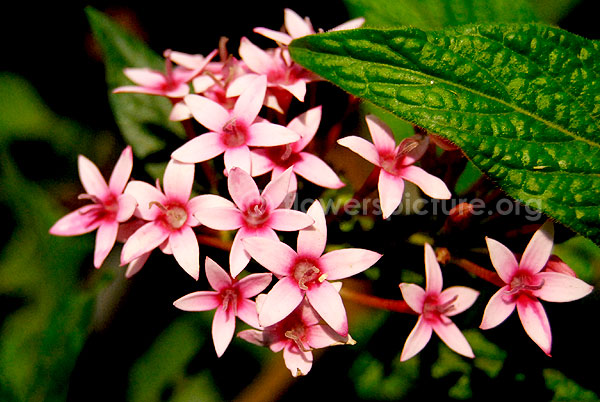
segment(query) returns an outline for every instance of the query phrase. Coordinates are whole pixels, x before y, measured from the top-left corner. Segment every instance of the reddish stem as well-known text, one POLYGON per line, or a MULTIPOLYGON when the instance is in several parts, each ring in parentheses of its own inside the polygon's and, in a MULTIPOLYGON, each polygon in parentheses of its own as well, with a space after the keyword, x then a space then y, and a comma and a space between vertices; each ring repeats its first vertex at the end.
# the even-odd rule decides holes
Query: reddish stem
POLYGON ((476 276, 500 287, 502 287, 506 285, 498 275, 497 273, 484 268, 470 261, 463 258, 454 259, 454 258, 450 260, 450 262, 462 268, 468 272, 476 276))
POLYGON ((397 300, 385 299, 353 291, 343 287, 340 291, 340 295, 345 299, 362 305, 384 310, 410 314, 416 314, 407 304, 404 300, 397 300))

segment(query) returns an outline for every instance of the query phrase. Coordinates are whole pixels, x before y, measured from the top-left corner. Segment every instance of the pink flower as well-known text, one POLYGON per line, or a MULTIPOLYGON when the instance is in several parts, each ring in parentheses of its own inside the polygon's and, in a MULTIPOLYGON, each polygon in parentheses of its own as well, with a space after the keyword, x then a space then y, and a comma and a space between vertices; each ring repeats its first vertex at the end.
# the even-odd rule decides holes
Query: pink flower
MULTIPOLYGON (((271 171, 273 178, 281 174, 288 168, 292 167, 294 172, 314 183, 323 187, 336 189, 344 186, 344 184, 329 166, 319 158, 303 150, 313 138, 317 131, 321 118, 321 106, 318 106, 293 119, 286 127, 300 135, 300 139, 293 143, 280 146, 251 150, 252 164, 252 176, 258 176, 271 171)), ((295 174, 291 175, 290 191, 295 191, 297 187, 297 180, 295 174)))
POLYGON ((396 147, 393 135, 385 123, 373 115, 367 115, 366 120, 373 141, 373 145, 361 137, 349 136, 338 140, 339 144, 348 148, 357 153, 380 169, 378 188, 384 220, 388 218, 400 204, 404 190, 404 179, 417 185, 424 193, 433 198, 442 199, 449 199, 451 194, 444 182, 438 178, 413 165, 426 151, 428 144, 427 138, 407 138, 396 147))
POLYGON ((133 160, 132 149, 128 146, 122 152, 110 177, 108 185, 95 165, 88 159, 80 154, 78 160, 79 176, 86 193, 79 196, 80 199, 90 199, 93 204, 82 207, 68 214, 56 222, 49 230, 51 234, 61 236, 72 236, 87 233, 97 229, 94 257, 94 267, 99 268, 102 264, 114 245, 119 227, 119 223, 127 221, 134 213, 136 206, 136 201, 131 195, 122 194, 132 172, 133 160))
POLYGON ((184 164, 171 160, 167 165, 164 175, 164 195, 157 181, 156 187, 142 181, 131 181, 124 192, 131 195, 137 200, 138 204, 136 215, 147 222, 130 236, 123 247, 121 257, 121 265, 127 264, 160 246, 164 253, 172 253, 179 264, 185 271, 195 279, 199 278, 199 248, 195 234, 192 228, 200 224, 193 215, 197 211, 202 208, 204 198, 200 196, 189 199, 194 179, 194 165, 184 164))
POLYGON ((349 277, 365 270, 373 265, 381 258, 381 254, 364 249, 352 248, 336 250, 323 254, 326 245, 327 233, 324 212, 319 202, 315 201, 306 213, 314 219, 314 225, 300 231, 297 242, 297 252, 277 239, 263 238, 247 238, 242 241, 248 253, 263 266, 280 278, 268 294, 259 315, 259 321, 262 326, 270 326, 288 316, 303 300, 305 295, 311 305, 327 323, 338 333, 343 336, 348 335, 348 326, 345 308, 338 292, 328 280, 337 280, 349 277))
POLYGON ((226 204, 212 208, 202 208, 195 213, 195 217, 204 225, 215 230, 234 230, 239 229, 234 238, 230 255, 230 268, 231 274, 234 278, 246 267, 250 259, 241 241, 247 237, 258 237, 279 240, 274 230, 289 231, 294 231, 308 227, 313 223, 313 219, 305 213, 280 207, 288 194, 289 183, 292 172, 290 168, 270 182, 267 185, 261 193, 250 175, 240 168, 232 168, 228 177, 228 189, 234 203, 218 196, 214 196, 226 204))
POLYGON ((464 311, 472 305, 480 293, 468 287, 454 286, 442 291, 443 281, 441 270, 433 250, 429 244, 425 244, 425 268, 426 286, 425 290, 415 284, 400 283, 400 289, 405 301, 419 316, 417 323, 407 339, 401 355, 401 361, 405 361, 413 357, 423 349, 430 339, 433 331, 455 352, 470 358, 474 357, 472 350, 465 337, 455 324, 448 318, 464 311))
MULTIPOLYGON (((335 345, 348 344, 355 344, 354 340, 349 336, 342 337, 326 325, 320 323, 321 319, 315 311, 307 302, 303 300, 294 311, 281 321, 262 330, 243 330, 237 336, 256 345, 269 347, 274 353, 283 350, 283 355, 286 366, 294 377, 305 375, 311 370, 313 358, 312 350, 335 345)), ((260 313, 265 295, 258 295, 257 300, 257 306, 260 313)))
POLYGON ((550 326, 544 308, 538 299, 553 302, 565 302, 580 299, 592 291, 593 287, 572 275, 550 271, 542 271, 550 256, 553 244, 554 228, 551 222, 547 221, 533 236, 526 248, 519 263, 512 252, 506 247, 497 241, 486 237, 488 247, 492 264, 500 277, 506 284, 492 296, 486 307, 480 328, 485 329, 493 328, 503 322, 514 310, 516 306, 520 319, 527 334, 546 354, 550 355, 552 340, 550 326))
POLYGON ((256 305, 254 301, 248 300, 265 289, 271 281, 272 277, 271 273, 255 274, 249 275, 238 281, 232 278, 216 263, 207 256, 205 265, 206 275, 209 282, 214 291, 197 291, 182 297, 173 303, 175 307, 185 311, 207 311, 216 309, 212 326, 212 336, 216 352, 219 357, 224 353, 231 341, 235 330, 235 317, 238 317, 252 327, 259 328, 256 305))
POLYGON ((185 102, 195 119, 212 131, 201 135, 191 140, 173 152, 172 158, 185 163, 195 163, 211 159, 224 152, 225 170, 230 171, 233 167, 239 167, 247 172, 251 172, 251 160, 249 146, 272 146, 281 145, 297 141, 300 135, 285 127, 264 121, 256 121, 257 117, 262 105, 266 89, 266 79, 258 76, 236 101, 233 110, 228 110, 210 99, 197 95, 189 95, 184 98, 185 102))

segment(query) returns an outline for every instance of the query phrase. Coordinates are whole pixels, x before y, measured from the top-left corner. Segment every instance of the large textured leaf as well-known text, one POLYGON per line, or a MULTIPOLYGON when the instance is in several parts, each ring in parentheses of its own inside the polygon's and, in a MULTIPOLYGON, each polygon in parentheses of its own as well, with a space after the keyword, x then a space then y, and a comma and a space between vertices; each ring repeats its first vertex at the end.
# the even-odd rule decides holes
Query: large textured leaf
MULTIPOLYGON (((141 158, 164 148, 164 138, 160 137, 165 133, 173 132, 182 138, 185 136, 181 125, 169 122, 168 118, 171 108, 170 102, 166 99, 161 97, 142 94, 115 94, 109 93, 109 100, 117 123, 125 139, 132 147, 136 155, 141 158)), ((106 68, 106 80, 110 90, 123 85, 133 85, 123 73, 123 68, 134 67, 140 68, 146 67, 161 71, 164 67, 164 60, 150 49, 143 42, 130 34, 104 14, 88 6, 86 12, 95 38, 98 42, 102 49, 106 68)))
POLYGON ((366 99, 404 119, 442 136, 457 144, 476 165, 513 197, 542 211, 598 244, 600 240, 600 116, 599 44, 560 29, 536 24, 501 25, 476 25, 429 32, 413 28, 390 30, 365 29, 309 36, 295 40, 290 47, 294 60, 356 96, 366 99))

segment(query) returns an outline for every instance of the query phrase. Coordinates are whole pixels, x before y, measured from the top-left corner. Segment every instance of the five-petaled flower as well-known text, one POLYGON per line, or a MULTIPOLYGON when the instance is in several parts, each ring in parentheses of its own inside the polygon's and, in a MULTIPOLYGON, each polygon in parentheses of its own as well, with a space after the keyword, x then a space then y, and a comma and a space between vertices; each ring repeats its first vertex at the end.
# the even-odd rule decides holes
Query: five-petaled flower
POLYGON ((364 249, 352 248, 336 250, 323 254, 326 245, 327 233, 324 211, 318 199, 306 212, 314 219, 314 224, 310 227, 299 231, 297 243, 297 252, 280 240, 265 238, 247 238, 242 241, 248 253, 263 266, 280 278, 268 294, 259 314, 259 321, 262 326, 270 326, 288 316, 302 301, 305 295, 311 305, 327 323, 338 333, 343 336, 348 335, 348 326, 346 312, 341 298, 338 292, 330 281, 346 278, 362 272, 372 266, 381 258, 381 254, 364 249))
POLYGON ((380 169, 378 187, 382 210, 384 219, 388 218, 395 210, 402 200, 404 189, 404 180, 414 183, 428 196, 439 199, 449 199, 451 194, 444 182, 440 179, 428 173, 422 168, 412 165, 421 158, 428 146, 428 137, 420 138, 421 136, 405 139, 397 146, 390 130, 385 123, 373 115, 367 115, 366 120, 373 142, 373 144, 358 136, 349 136, 338 140, 339 144, 350 149, 372 163, 380 169))
POLYGON ((239 317, 242 321, 255 328, 259 328, 256 303, 249 299, 259 294, 270 284, 273 274, 267 273, 251 274, 240 280, 233 279, 213 260, 207 257, 205 264, 206 277, 214 291, 197 291, 182 297, 174 302, 174 306, 184 311, 207 311, 216 309, 212 325, 212 336, 216 352, 219 357, 224 353, 230 343, 235 331, 235 318, 239 317))
POLYGON ((110 177, 108 186, 95 164, 81 154, 78 159, 79 176, 86 193, 79 196, 80 199, 90 199, 94 204, 84 206, 58 220, 49 230, 51 234, 61 236, 72 236, 87 233, 97 229, 94 257, 94 267, 99 268, 102 264, 114 245, 117 237, 119 224, 131 218, 136 208, 136 201, 131 195, 123 194, 131 173, 133 164, 132 148, 128 145, 122 152, 110 177))
POLYGON ((454 351, 467 357, 473 358, 474 354, 467 340, 455 324, 448 318, 466 310, 474 303, 480 292, 461 286, 453 286, 442 291, 443 285, 442 273, 434 251, 430 244, 425 244, 425 269, 426 285, 425 290, 416 284, 401 283, 399 286, 405 301, 419 316, 418 321, 406 340, 401 356, 401 361, 405 361, 411 358, 421 351, 429 341, 433 331, 454 351))
POLYGON ((551 351, 552 336, 548 318, 542 305, 538 299, 551 302, 566 302, 576 300, 588 295, 594 288, 581 280, 568 274, 542 270, 546 265, 549 259, 553 245, 554 229, 552 222, 548 221, 534 233, 519 262, 508 248, 496 240, 486 237, 491 261, 499 276, 506 285, 501 288, 493 295, 486 307, 480 328, 485 329, 493 328, 503 322, 516 308, 521 321, 526 332, 533 341, 549 356, 551 351))

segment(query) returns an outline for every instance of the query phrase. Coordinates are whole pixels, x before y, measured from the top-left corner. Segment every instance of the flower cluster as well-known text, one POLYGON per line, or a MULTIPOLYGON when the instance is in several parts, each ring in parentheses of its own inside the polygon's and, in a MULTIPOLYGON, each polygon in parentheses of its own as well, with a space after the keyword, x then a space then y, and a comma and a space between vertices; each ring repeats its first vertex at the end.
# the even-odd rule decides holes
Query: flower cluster
MULTIPOLYGON (((268 347, 275 352, 283 350, 285 362, 293 376, 306 374, 312 367, 312 350, 333 345, 353 344, 339 281, 365 271, 383 258, 380 253, 360 248, 327 248, 327 220, 321 203, 316 200, 306 212, 291 209, 299 184, 298 176, 320 187, 336 190, 345 185, 335 171, 321 158, 307 150, 320 127, 323 107, 312 105, 299 115, 290 117, 291 103, 304 104, 307 84, 320 79, 291 60, 287 46, 293 39, 316 32, 309 20, 285 9, 285 33, 257 27, 254 31, 279 43, 276 48, 262 50, 245 37, 240 40, 239 58, 215 50, 205 57, 168 50, 164 54, 166 66, 165 73, 144 68, 127 68, 124 73, 136 85, 117 88, 114 93, 130 92, 170 98, 173 106, 169 119, 176 121, 193 120, 191 127, 204 127, 204 133, 188 132, 190 140, 173 150, 162 179, 153 184, 130 179, 133 163, 132 147, 124 149, 107 184, 95 164, 80 155, 79 174, 86 193, 79 197, 93 202, 63 217, 49 230, 53 235, 72 236, 97 230, 94 266, 99 268, 117 241, 123 242, 120 265, 127 265, 126 277, 131 277, 142 268, 154 249, 173 256, 178 265, 196 281, 200 275, 200 231, 235 231, 229 254, 228 272, 207 255, 203 268, 212 290, 199 290, 174 301, 175 307, 187 311, 215 310, 212 335, 217 356, 223 355, 234 336, 237 317, 252 328, 241 331, 238 336, 246 341, 268 347), (217 158, 219 164, 221 154, 229 198, 216 194, 193 194, 195 164, 217 158), (279 232, 298 232, 295 250, 280 239, 279 232), (269 272, 261 273, 245 272, 252 259, 269 272), (270 173, 267 184, 260 190, 258 177, 270 173), (222 60, 214 61, 218 52, 222 60)), ((567 270, 551 269, 552 225, 548 222, 534 235, 519 264, 506 246, 487 238, 491 261, 504 285, 492 298, 485 310, 481 329, 489 329, 501 323, 516 307, 528 335, 549 355, 551 340, 549 323, 538 299, 556 302, 574 300, 586 295, 593 289, 567 270)), ((347 136, 336 141, 373 164, 384 218, 388 220, 401 202, 406 181, 412 182, 431 198, 449 199, 452 195, 444 181, 415 165, 434 144, 426 134, 418 134, 397 144, 390 129, 374 115, 365 117, 373 143, 359 136, 347 136)), ((408 311, 420 315, 402 350, 401 361, 418 354, 435 332, 454 352, 474 358, 469 342, 450 318, 472 306, 480 292, 458 285, 443 290, 442 273, 432 246, 425 244, 426 289, 414 284, 400 283, 400 290, 408 311)), ((359 18, 334 29, 352 29, 363 24, 359 18)))

